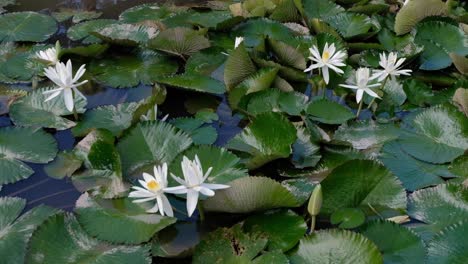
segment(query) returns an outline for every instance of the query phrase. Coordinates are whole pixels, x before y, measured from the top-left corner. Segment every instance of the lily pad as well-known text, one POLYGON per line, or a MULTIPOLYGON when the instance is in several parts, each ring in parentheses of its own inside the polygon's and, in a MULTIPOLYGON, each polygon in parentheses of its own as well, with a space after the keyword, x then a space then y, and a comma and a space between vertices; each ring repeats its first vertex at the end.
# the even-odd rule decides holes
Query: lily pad
POLYGON ((160 83, 171 86, 178 87, 190 90, 207 93, 218 94, 223 94, 226 89, 223 83, 217 80, 207 76, 196 74, 190 73, 188 74, 186 73, 181 75, 175 75, 167 77, 158 78, 157 82, 160 83))
MULTIPOLYGON (((34 90, 26 96, 20 98, 11 104, 9 113, 12 120, 16 125, 23 126, 39 127, 54 128, 60 130, 64 130, 72 127, 76 125, 76 123, 61 116, 69 116, 74 114, 66 109, 62 95, 47 102, 44 100, 49 96, 42 93, 51 89, 49 88, 40 89, 34 90)), ((79 96, 74 97, 74 103, 77 113, 81 113, 85 112, 86 100, 79 96)))
POLYGON ((249 99, 247 110, 250 114, 257 115, 264 112, 282 112, 286 113, 290 115, 300 115, 308 98, 304 94, 296 92, 284 92, 277 89, 269 89, 267 90, 258 92, 253 94, 249 99))
POLYGON ((280 210, 278 211, 269 211, 264 213, 251 216, 244 221, 244 228, 248 233, 253 231, 266 234, 268 241, 267 248, 269 251, 280 250, 284 252, 287 251, 296 245, 301 238, 306 234, 307 226, 302 217, 289 210, 280 210), (288 226, 288 231, 284 233, 284 227, 288 226))
POLYGON ((410 195, 408 207, 408 214, 412 217, 418 220, 437 227, 440 229, 449 225, 457 223, 458 221, 465 220, 468 216, 468 188, 461 184, 452 184, 442 184, 435 187, 421 190, 415 192, 410 195))
POLYGON ((359 150, 366 149, 373 147, 377 145, 381 145, 386 142, 398 138, 399 134, 399 129, 393 124, 379 124, 373 121, 359 121, 349 124, 345 124, 339 127, 335 132, 334 138, 335 140, 344 141, 351 143, 354 148, 359 150))
POLYGON ((420 237, 408 228, 389 221, 373 221, 360 228, 362 234, 375 243, 382 253, 385 263, 394 264, 406 263, 409 264, 417 262, 418 263, 424 263, 426 259, 426 251, 425 246, 420 237))
POLYGON ((1 236, 0 243, 0 253, 2 256, 2 260, 6 263, 25 263, 25 257, 27 253, 28 243, 35 229, 44 221, 49 217, 57 213, 58 210, 45 206, 41 205, 32 209, 20 216, 19 216, 26 204, 26 200, 15 197, 0 197, 0 232, 1 236))
POLYGON ((230 53, 225 65, 224 72, 224 81, 229 91, 236 86, 249 76, 256 72, 256 68, 247 51, 243 42, 239 46, 230 53))
POLYGON ((368 214, 376 214, 369 208, 371 207, 375 210, 388 210, 392 209, 401 212, 405 211, 406 207, 406 193, 399 180, 385 167, 373 161, 367 160, 351 160, 335 168, 330 175, 321 182, 324 198, 321 213, 328 215, 342 208, 354 208, 358 207, 364 210, 368 214), (353 196, 353 200, 348 198, 353 196))
POLYGON ((0 42, 17 41, 24 41, 41 42, 50 38, 57 30, 57 24, 54 19, 50 16, 34 12, 17 12, 0 15, 0 42))
POLYGON ((55 140, 51 135, 44 132, 43 130, 23 127, 5 127, 0 129, 0 184, 14 183, 15 182, 27 178, 35 172, 27 165, 22 162, 41 163, 46 163, 53 160, 57 152, 57 144, 55 140))
POLYGON ((157 37, 156 37, 149 42, 149 46, 150 48, 166 52, 170 54, 181 56, 189 56, 203 49, 210 47, 210 43, 208 39, 200 32, 187 28, 179 27, 174 28, 170 28, 160 32, 157 37))
POLYGON ((139 123, 136 127, 132 128, 120 141, 117 146, 119 152, 122 160, 122 165, 124 174, 129 175, 139 175, 146 170, 152 170, 154 165, 160 165, 165 162, 169 164, 173 161, 175 157, 189 147, 193 142, 186 133, 178 130, 168 123, 156 121, 149 121, 147 122, 139 123))
POLYGON ((301 240, 297 250, 291 254, 290 258, 291 264, 302 263, 315 263, 319 264, 336 263, 354 263, 383 264, 383 258, 375 244, 360 234, 345 230, 330 229, 332 230, 323 230, 315 232, 301 240))
POLYGON ((241 153, 241 157, 245 159, 246 168, 252 169, 257 168, 273 160, 280 158, 288 158, 292 151, 291 146, 296 141, 296 131, 294 127, 283 115, 276 113, 264 113, 258 115, 242 132, 228 142, 226 146, 229 149, 237 151, 241 153))
POLYGON ((240 225, 236 225, 231 228, 221 228, 211 233, 205 238, 200 243, 196 248, 193 258, 193 263, 248 263, 263 250, 267 243, 266 237, 259 232, 247 234, 243 232, 240 225))
POLYGON ((244 213, 286 207, 297 207, 301 205, 293 194, 286 188, 279 183, 269 178, 263 177, 244 177, 233 181, 229 184, 230 188, 223 190, 217 191, 215 196, 204 201, 203 204, 204 208, 208 211, 236 213, 244 213))
POLYGON ((354 114, 347 108, 335 102, 331 101, 327 99, 318 99, 309 103, 306 108, 306 112, 312 120, 327 124, 341 124, 353 118, 354 118, 354 114))
POLYGON ((205 125, 204 121, 197 118, 189 118, 183 117, 181 118, 172 119, 170 122, 172 124, 176 127, 189 134, 192 140, 195 145, 200 145, 204 144, 209 145, 213 144, 216 140, 218 136, 216 129, 212 126, 208 125, 205 125))
POLYGON ((334 3, 334 1, 328 0, 310 0, 308 1, 303 1, 303 6, 305 13, 305 14, 309 20, 316 18, 321 19, 331 17, 345 11, 346 10, 342 7, 334 3))
POLYGON ((431 241, 428 246, 428 252, 427 263, 432 264, 441 264, 464 263, 468 261, 468 248, 466 243, 459 243, 464 240, 468 234, 468 224, 466 220, 454 224, 448 227, 435 236, 431 241))
POLYGON ((97 81, 112 87, 119 88, 134 87, 141 83, 144 84, 150 84, 156 82, 161 77, 175 73, 178 67, 176 63, 168 58, 159 54, 148 52, 144 52, 136 55, 119 55, 112 58, 108 58, 100 60, 93 61, 90 66, 90 71, 95 77, 97 81))
POLYGON ((380 27, 377 22, 374 21, 370 18, 362 14, 344 12, 328 18, 324 20, 338 31, 343 38, 348 39, 361 36, 364 36, 369 33, 372 33, 372 31, 379 31, 380 27))
POLYGON ((121 13, 118 19, 127 23, 137 23, 149 20, 150 21, 157 21, 167 17, 171 16, 171 10, 165 6, 161 6, 157 4, 145 4, 136 6, 130 8, 121 13))
POLYGON ((101 39, 107 42, 128 46, 137 46, 140 44, 144 44, 158 35, 159 31, 157 28, 152 27, 143 25, 125 24, 111 24, 92 32, 96 36, 101 39))
POLYGON ((99 30, 109 25, 119 24, 119 22, 115 20, 111 19, 98 19, 94 20, 86 21, 73 26, 68 29, 67 34, 68 38, 74 41, 80 41, 86 44, 97 43, 101 42, 101 39, 91 34, 91 33, 99 30))
POLYGON ((158 231, 174 223, 177 219, 156 214, 149 214, 145 212, 144 208, 132 203, 130 199, 121 199, 105 200, 91 197, 85 192, 77 201, 75 211, 79 221, 87 233, 98 238, 98 239, 115 243, 136 244, 148 241, 158 231))
POLYGON ((434 16, 446 15, 448 13, 447 6, 443 1, 439 0, 411 0, 403 6, 397 14, 395 18, 394 29, 397 34, 400 35, 410 32, 415 25, 422 20, 427 17, 434 16))
POLYGON ((73 215, 69 214, 59 214, 50 218, 35 231, 30 243, 27 259, 27 263, 75 263, 84 262, 92 264, 105 263, 114 263, 118 264, 130 263, 147 264, 151 263, 148 246, 121 246, 108 244, 100 241, 88 235, 83 229, 73 215), (51 241, 50 237, 55 237, 51 241))
POLYGON ((330 220, 331 224, 338 225, 339 225, 339 228, 346 229, 350 229, 355 228, 363 224, 364 223, 366 218, 364 213, 362 210, 355 208, 341 208, 333 213, 331 216, 330 220))
POLYGON ((424 46, 424 50, 421 56, 421 64, 420 69, 427 70, 437 70, 445 68, 452 64, 452 60, 449 53, 454 53, 458 55, 464 56, 468 55, 468 46, 466 46, 468 39, 467 35, 462 30, 456 26, 448 23, 436 21, 428 21, 422 23, 417 26, 417 33, 415 37, 415 43, 424 46))
POLYGON ((420 160, 437 164, 449 162, 463 154, 468 147, 468 124, 466 116, 451 105, 446 105, 442 106, 437 106, 427 109, 420 113, 413 119, 411 123, 416 131, 416 133, 404 133, 399 140, 404 151, 420 160))

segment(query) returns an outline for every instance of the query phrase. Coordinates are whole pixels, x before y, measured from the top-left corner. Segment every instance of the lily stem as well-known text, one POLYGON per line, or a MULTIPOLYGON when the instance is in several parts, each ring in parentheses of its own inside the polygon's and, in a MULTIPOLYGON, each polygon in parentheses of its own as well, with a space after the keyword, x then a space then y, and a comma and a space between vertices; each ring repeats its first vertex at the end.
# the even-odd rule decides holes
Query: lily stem
POLYGON ((314 232, 316 223, 316 216, 311 216, 311 222, 310 229, 310 233, 314 232))
POLYGON ((361 100, 359 104, 358 110, 356 116, 357 120, 358 119, 362 108, 363 102, 363 98, 361 98, 361 100))
POLYGON ((76 107, 73 107, 73 110, 74 120, 77 121, 79 120, 79 118, 78 114, 76 110, 76 107))
POLYGON ((200 220, 203 222, 205 218, 205 215, 203 207, 200 202, 199 204, 198 202, 197 207, 199 212, 200 220))
MULTIPOLYGON (((388 78, 388 75, 384 80, 384 81, 381 86, 380 88, 382 91, 385 86, 387 82, 388 78)), ((376 97, 375 99, 374 97, 368 106, 367 109, 370 109, 375 101, 376 97)))

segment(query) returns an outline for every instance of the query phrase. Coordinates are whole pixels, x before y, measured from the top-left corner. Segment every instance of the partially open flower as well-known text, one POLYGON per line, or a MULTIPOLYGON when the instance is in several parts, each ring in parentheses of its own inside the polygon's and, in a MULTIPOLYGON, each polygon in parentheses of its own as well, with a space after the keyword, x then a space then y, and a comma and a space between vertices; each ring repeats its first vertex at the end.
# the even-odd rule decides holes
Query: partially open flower
POLYGON ((356 70, 355 77, 355 81, 354 81, 350 84, 341 84, 340 86, 347 88, 356 90, 356 100, 358 104, 362 99, 364 94, 365 93, 375 98, 381 98, 370 88, 378 87, 382 85, 379 83, 370 84, 370 81, 374 79, 370 77, 370 69, 368 68, 358 68, 360 69, 356 70))
POLYGON ((377 77, 379 81, 384 81, 387 77, 392 76, 408 75, 409 76, 412 71, 412 70, 407 69, 401 70, 399 69, 403 63, 406 59, 402 58, 398 60, 397 55, 396 53, 391 52, 388 56, 384 53, 380 54, 380 58, 379 65, 384 69, 382 70, 375 70, 375 72, 372 77, 372 79, 377 79, 377 77))

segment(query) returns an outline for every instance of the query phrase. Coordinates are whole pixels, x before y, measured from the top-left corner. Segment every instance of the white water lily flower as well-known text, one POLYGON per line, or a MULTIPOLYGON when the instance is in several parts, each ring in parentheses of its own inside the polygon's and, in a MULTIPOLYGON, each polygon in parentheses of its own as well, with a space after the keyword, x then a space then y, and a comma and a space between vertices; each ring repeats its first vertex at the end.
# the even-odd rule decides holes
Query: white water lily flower
POLYGON ((345 85, 347 84, 340 84, 340 86, 351 89, 357 90, 356 93, 356 99, 357 103, 361 102, 364 93, 366 93, 371 96, 375 98, 380 98, 371 88, 377 87, 381 86, 381 83, 370 84, 368 83, 374 79, 370 77, 370 69, 368 68, 358 68, 360 69, 356 70, 355 77, 355 82, 351 84, 345 85))
POLYGON ((399 69, 403 63, 406 59, 404 58, 397 60, 398 58, 396 53, 391 52, 388 56, 384 53, 380 53, 380 58, 379 65, 384 69, 382 70, 375 70, 375 72, 372 77, 372 79, 374 79, 378 78, 379 82, 384 80, 389 76, 394 76, 407 75, 409 76, 412 71, 408 69, 404 70, 399 69))
POLYGON ((171 175, 181 186, 165 188, 165 192, 176 194, 187 194, 187 202, 186 206, 188 215, 191 216, 195 210, 198 202, 199 194, 200 193, 207 196, 214 196, 215 192, 212 190, 225 189, 231 186, 220 184, 214 184, 204 183, 207 178, 212 171, 212 167, 209 168, 205 174, 203 174, 203 170, 199 159, 197 155, 193 161, 189 160, 185 155, 181 164, 183 175, 185 180, 183 180, 171 173, 171 175))
POLYGON ((57 49, 55 48, 48 48, 48 49, 41 51, 36 52, 36 57, 41 60, 46 61, 50 64, 55 65, 59 62, 58 53, 57 49))
POLYGON ((131 187, 136 191, 132 191, 129 195, 130 198, 140 198, 133 201, 135 203, 140 203, 149 201, 156 200, 156 204, 150 209, 145 212, 152 213, 156 213, 159 211, 162 216, 167 215, 173 218, 173 210, 169 202, 168 198, 164 195, 165 189, 167 186, 167 165, 165 162, 163 165, 158 167, 154 166, 154 176, 147 173, 143 173, 144 180, 138 180, 142 187, 135 186, 131 187))
POLYGON ((59 88, 54 89, 43 92, 43 94, 48 95, 50 94, 50 96, 46 98, 45 102, 51 100, 59 95, 63 90, 63 94, 66 107, 70 112, 74 110, 74 93, 84 98, 85 98, 83 94, 76 88, 88 82, 87 80, 77 83, 80 78, 82 77, 86 70, 84 64, 79 68, 74 77, 73 78, 72 64, 71 60, 68 60, 67 64, 60 62, 55 65, 55 67, 49 67, 45 69, 44 73, 46 77, 47 77, 59 87, 59 88))
MULTIPOLYGON (((140 118, 141 121, 147 121, 152 120, 153 111, 154 111, 154 115, 157 120, 158 110, 158 106, 159 105, 155 104, 153 110, 151 109, 147 111, 146 115, 142 115, 140 118)), ((160 121, 164 122, 165 121, 166 121, 169 116, 169 114, 166 114, 160 121)))
POLYGON ((329 82, 329 68, 339 74, 345 73, 339 67, 345 66, 344 61, 345 56, 346 58, 346 53, 343 51, 337 51, 334 42, 330 46, 326 42, 323 52, 321 56, 317 46, 314 45, 310 50, 312 56, 308 58, 314 62, 311 66, 304 70, 304 72, 312 71, 314 69, 319 68, 322 70, 322 74, 325 82, 327 85, 329 82))
POLYGON ((244 38, 242 37, 236 37, 235 40, 235 44, 234 48, 237 48, 244 40, 244 38))

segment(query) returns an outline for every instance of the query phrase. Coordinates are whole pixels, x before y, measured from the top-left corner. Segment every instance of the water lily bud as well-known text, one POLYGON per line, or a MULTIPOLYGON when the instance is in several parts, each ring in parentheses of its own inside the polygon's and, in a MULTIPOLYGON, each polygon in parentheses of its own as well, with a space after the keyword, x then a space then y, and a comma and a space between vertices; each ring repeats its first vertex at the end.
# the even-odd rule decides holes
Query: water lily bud
POLYGON ((308 211, 311 216, 315 216, 319 214, 322 204, 322 199, 323 201, 321 186, 320 184, 317 184, 314 189, 309 200, 308 207, 308 211))
POLYGON ((60 56, 61 48, 60 42, 57 40, 55 45, 56 55, 57 53, 57 58, 61 57, 60 56))

